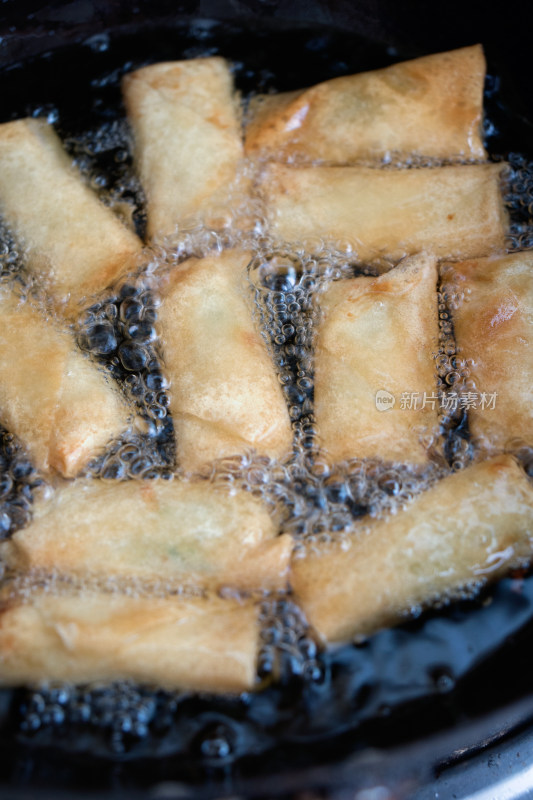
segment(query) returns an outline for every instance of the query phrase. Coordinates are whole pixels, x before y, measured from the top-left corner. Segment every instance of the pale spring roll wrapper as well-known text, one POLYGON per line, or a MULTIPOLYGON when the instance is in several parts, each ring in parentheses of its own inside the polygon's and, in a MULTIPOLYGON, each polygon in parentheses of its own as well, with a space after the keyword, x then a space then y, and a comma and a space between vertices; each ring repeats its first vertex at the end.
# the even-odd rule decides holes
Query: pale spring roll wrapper
POLYGON ((359 277, 333 282, 318 299, 322 314, 317 336, 315 354, 315 414, 320 444, 331 462, 367 457, 418 464, 427 461, 427 442, 438 430, 437 382, 434 357, 438 350, 438 332, 437 268, 435 257, 422 254, 402 261, 396 268, 378 277, 359 277), (404 393, 416 393, 418 408, 411 408, 401 400, 404 393))
POLYGON ((66 153, 52 127, 42 120, 31 118, 0 124, 0 212, 21 245, 27 268, 44 280, 52 297, 68 317, 74 315, 82 298, 102 291, 116 282, 122 274, 135 268, 142 248, 140 240, 98 198, 85 184, 66 153))
POLYGON ((327 641, 336 642, 371 633, 407 617, 409 613, 436 600, 455 596, 466 586, 501 577, 512 567, 525 565, 533 553, 533 485, 512 456, 501 455, 448 476, 414 499, 406 509, 385 519, 358 526, 347 544, 340 541, 319 545, 320 551, 310 552, 293 562, 292 581, 295 594, 313 626, 327 641))
POLYGON ((36 588, 28 597, 9 599, 0 613, 0 686, 15 686, 52 681, 78 684, 127 680, 155 685, 163 688, 219 692, 238 692, 254 688, 259 629, 257 608, 250 602, 214 597, 139 597, 91 592, 54 595, 36 588))
POLYGON ((261 95, 252 99, 244 146, 248 155, 258 155, 275 161, 322 162, 340 165, 391 159, 409 160, 417 156, 446 160, 484 159, 486 155, 481 138, 485 61, 481 44, 453 51, 427 56, 374 71, 336 78, 304 90, 273 95, 261 95))
POLYGON ((374 263, 397 261, 406 256, 425 250, 440 258, 458 259, 481 256, 504 248, 507 223, 500 188, 501 164, 449 166, 426 169, 377 169, 362 167, 329 167, 299 168, 270 163, 265 169, 259 183, 259 190, 264 202, 271 235, 289 243, 309 240, 309 246, 341 243, 350 245, 359 261, 374 263))
POLYGON ((5 289, 0 292, 0 420, 9 431, 17 436, 26 447, 35 466, 42 471, 55 470, 66 477, 73 477, 114 438, 128 427, 131 414, 119 392, 108 383, 106 377, 78 349, 72 336, 67 331, 61 331, 27 303, 21 305, 12 293, 5 289))
POLYGON ((194 471, 216 458, 238 455, 252 448, 259 454, 274 458, 283 456, 291 450, 292 431, 287 408, 271 355, 253 317, 250 288, 247 284, 246 268, 252 254, 235 249, 202 259, 190 259, 174 269, 165 288, 159 314, 159 328, 164 347, 164 360, 170 382, 170 407, 176 432, 178 461, 185 472, 194 471))
POLYGON ((75 483, 57 489, 51 499, 36 503, 32 522, 0 547, 0 555, 11 569, 26 573, 71 576, 79 581, 99 579, 162 585, 163 589, 206 588, 217 590, 225 587, 260 591, 286 588, 292 541, 289 535, 277 536, 277 528, 262 504, 247 492, 241 490, 230 493, 227 488, 216 487, 206 481, 195 482, 152 480, 108 484, 94 479, 75 483))
POLYGON ((239 197, 239 166, 243 153, 239 104, 234 92, 233 81, 228 63, 219 57, 153 64, 126 75, 123 81, 123 95, 134 138, 136 166, 147 198, 148 236, 152 239, 160 239, 176 232, 178 224, 190 217, 204 218, 222 211, 233 196, 239 197))
POLYGON ((470 430, 475 441, 484 449, 503 449, 518 439, 533 447, 533 253, 525 251, 504 257, 474 260, 454 265, 456 288, 464 298, 453 312, 454 329, 459 356, 471 362, 469 371, 475 385, 473 403, 468 412, 470 430), (489 396, 495 393, 494 402, 489 396), (483 401, 482 393, 488 395, 483 401))

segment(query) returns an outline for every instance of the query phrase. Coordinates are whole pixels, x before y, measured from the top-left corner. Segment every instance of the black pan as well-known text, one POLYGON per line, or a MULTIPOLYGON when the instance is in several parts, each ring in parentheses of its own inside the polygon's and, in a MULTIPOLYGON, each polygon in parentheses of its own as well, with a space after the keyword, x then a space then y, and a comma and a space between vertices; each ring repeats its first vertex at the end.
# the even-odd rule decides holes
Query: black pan
MULTIPOLYGON (((282 663, 282 681, 259 694, 234 699, 153 692, 138 686, 90 693, 37 694, 24 690, 0 693, 0 797, 80 797, 147 798, 243 796, 255 797, 324 796, 379 800, 394 798, 465 797, 501 779, 504 763, 507 776, 526 768, 532 751, 533 687, 529 657, 533 635, 533 576, 509 577, 476 599, 459 603, 372 638, 363 647, 347 646, 333 653, 302 656, 300 663, 282 663), (140 722, 139 735, 126 736, 120 748, 113 740, 114 721, 128 714, 140 722), (74 721, 84 701, 92 715, 84 722, 74 721), (34 711, 41 717, 38 729, 26 724, 34 711), (297 673, 312 661, 312 679, 297 673)), ((528 10, 489 17, 457 3, 435 8, 426 3, 365 2, 277 2, 273 0, 126 3, 83 0, 69 3, 4 2, 0 19, 1 121, 30 114, 49 115, 65 138, 121 118, 119 75, 147 62, 219 53, 234 61, 240 90, 290 90, 342 74, 379 67, 404 59, 482 41, 490 65, 486 96, 488 149, 493 157, 510 157, 518 169, 533 158, 533 98, 529 87, 528 10)), ((105 152, 95 160, 114 179, 105 152)))

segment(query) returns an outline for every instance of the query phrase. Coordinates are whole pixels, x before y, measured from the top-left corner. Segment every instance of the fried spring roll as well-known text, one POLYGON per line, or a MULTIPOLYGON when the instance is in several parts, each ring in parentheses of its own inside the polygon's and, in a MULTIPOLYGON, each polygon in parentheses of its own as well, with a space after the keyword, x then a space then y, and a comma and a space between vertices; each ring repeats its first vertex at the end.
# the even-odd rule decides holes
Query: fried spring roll
POLYGON ((251 104, 251 119, 246 129, 245 147, 247 154, 262 156, 276 161, 323 162, 339 165, 420 156, 449 160, 486 158, 481 137, 485 61, 482 48, 478 45, 449 52, 427 56, 375 71, 337 78, 301 91, 256 97, 251 104))
POLYGON ((236 692, 254 688, 258 639, 257 609, 252 603, 214 597, 169 597, 164 599, 86 592, 81 595, 54 595, 35 589, 30 596, 8 602, 0 613, 0 685, 11 686, 52 681, 68 681, 76 684, 127 679, 171 689, 220 692, 225 691, 236 692))
POLYGON ((421 606, 456 595, 462 589, 503 575, 512 567, 526 564, 533 552, 533 485, 511 456, 499 456, 446 477, 429 490, 416 497, 406 509, 389 518, 362 526, 352 534, 348 548, 339 541, 322 546, 322 552, 309 553, 293 562, 292 581, 296 596, 314 627, 328 641, 343 641, 357 635, 366 635, 400 620, 421 606))
POLYGON ((70 334, 60 331, 26 303, 18 307, 15 296, 5 290, 0 295, 0 420, 5 427, 19 438, 27 448, 35 466, 42 471, 56 470, 66 477, 73 477, 114 437, 119 435, 128 425, 130 413, 119 393, 107 383, 105 376, 78 350, 70 334))
POLYGON ((171 383, 171 411, 175 425, 179 463, 187 471, 194 471, 213 459, 240 454, 251 448, 268 457, 280 457, 291 449, 292 434, 288 411, 272 360, 262 336, 253 320, 251 306, 247 299, 246 266, 252 256, 246 252, 233 250, 202 259, 190 259, 175 269, 166 288, 159 313, 159 325, 164 348, 164 358, 171 383))
POLYGON ((421 440, 432 436, 438 427, 438 407, 434 358, 438 345, 437 267, 433 256, 420 255, 403 261, 396 268, 378 277, 358 277, 332 283, 320 299, 323 316, 317 335, 315 362, 315 412, 320 442, 333 462, 355 457, 379 457, 386 460, 419 463, 427 460, 427 445, 421 440), (404 394, 414 397, 414 404, 401 402, 404 394))
POLYGON ((195 587, 218 589, 227 586, 243 589, 281 589, 286 587, 292 540, 289 535, 277 536, 277 528, 260 502, 243 490, 231 494, 206 482, 190 483, 176 480, 169 482, 151 480, 106 484, 96 480, 75 483, 57 490, 52 498, 35 505, 33 521, 0 547, 0 555, 13 570, 49 574, 57 573, 82 579, 98 577, 160 582, 172 589, 195 587))
POLYGON ((464 295, 464 300, 453 313, 455 332, 459 356, 472 361, 470 372, 476 387, 469 410, 469 423, 472 435, 484 449, 502 449, 514 439, 520 439, 533 446, 533 252, 521 252, 505 257, 462 262, 454 267, 458 288, 464 295))
POLYGON ((75 169, 52 128, 42 120, 22 119, 0 125, 0 212, 22 246, 28 269, 45 279, 54 298, 70 314, 75 312, 77 303, 83 298, 103 290, 115 282, 120 275, 133 268, 141 249, 140 241, 97 197, 85 184, 75 169))
POLYGON ((239 108, 228 63, 220 57, 154 64, 125 76, 123 83, 124 100, 134 136, 136 165, 147 197, 148 232, 149 238, 160 238, 175 233, 178 223, 191 216, 203 217, 208 211, 225 207, 234 190, 237 194, 238 166, 243 154, 239 108))
POLYGON ((303 240, 350 243, 359 261, 370 262, 393 261, 426 249, 440 258, 458 259, 486 255, 497 249, 503 250, 507 222, 500 191, 501 164, 454 166, 426 169, 409 169, 383 170, 361 167, 339 167, 299 168, 270 164, 265 171, 259 184, 271 230, 274 236, 289 242, 303 240))

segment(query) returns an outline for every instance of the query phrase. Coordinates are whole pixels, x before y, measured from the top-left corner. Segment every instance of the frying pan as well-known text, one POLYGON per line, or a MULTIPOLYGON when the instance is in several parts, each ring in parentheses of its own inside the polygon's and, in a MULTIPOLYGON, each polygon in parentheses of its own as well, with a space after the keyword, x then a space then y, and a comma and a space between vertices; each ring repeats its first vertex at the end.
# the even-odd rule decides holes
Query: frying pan
MULTIPOLYGON (((309 682, 287 671, 278 686, 242 699, 157 695, 157 709, 166 712, 173 702, 180 704, 179 726, 134 742, 126 753, 113 752, 102 734, 105 726, 78 726, 70 736, 49 727, 30 737, 21 728, 28 692, 0 692, 0 796, 7 798, 110 797, 114 798, 235 797, 325 797, 365 800, 466 796, 525 797, 533 782, 527 768, 533 763, 533 686, 529 658, 533 633, 533 577, 510 577, 474 600, 467 600, 371 638, 364 647, 347 647, 319 657, 320 679, 309 682), (230 742, 230 750, 206 751, 205 742, 230 742)), ((490 154, 506 156, 512 151, 533 158, 533 100, 529 86, 531 14, 524 3, 517 12, 509 2, 500 15, 489 15, 467 3, 428 4, 373 0, 327 2, 298 0, 208 0, 116 2, 77 0, 73 2, 3 2, 0 15, 0 68, 2 72, 1 121, 30 113, 49 114, 64 136, 116 119, 119 104, 118 77, 121 71, 152 61, 219 53, 234 61, 240 90, 288 90, 359 70, 377 68, 403 59, 482 42, 488 55, 487 132, 490 154)))

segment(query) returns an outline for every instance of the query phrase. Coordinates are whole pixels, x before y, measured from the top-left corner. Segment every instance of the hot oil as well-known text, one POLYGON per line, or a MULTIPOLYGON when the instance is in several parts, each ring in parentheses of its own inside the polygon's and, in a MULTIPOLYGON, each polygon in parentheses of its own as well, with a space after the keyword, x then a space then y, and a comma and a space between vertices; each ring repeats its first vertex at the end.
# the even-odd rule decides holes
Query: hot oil
POLYGON ((511 224, 508 241, 508 251, 532 249, 533 245, 533 231, 532 227, 533 211, 533 162, 523 155, 516 153, 510 153, 508 157, 509 168, 507 176, 507 191, 505 197, 505 202, 511 216, 511 224))
MULTIPOLYGON (((207 697, 122 684, 106 687, 52 687, 16 693, 4 730, 17 733, 19 762, 29 759, 36 776, 43 767, 39 747, 82 752, 105 758, 143 757, 156 759, 141 781, 147 784, 171 770, 171 774, 200 779, 209 771, 232 767, 244 774, 260 753, 264 770, 275 769, 283 758, 298 760, 304 742, 309 764, 316 755, 332 757, 361 744, 394 740, 395 711, 412 702, 412 734, 458 717, 476 703, 461 690, 476 663, 531 621, 532 586, 530 579, 501 582, 493 592, 468 599, 477 586, 467 588, 461 603, 373 637, 368 641, 329 652, 321 649, 300 610, 288 596, 264 598, 261 608, 262 633, 258 672, 264 690, 237 698, 207 697)), ((347 543, 360 521, 395 513, 449 471, 464 468, 472 456, 465 412, 440 413, 440 437, 428 466, 422 473, 406 466, 358 459, 332 466, 319 448, 313 401, 313 356, 316 332, 321 320, 320 296, 332 281, 369 273, 346 243, 314 242, 283 248, 268 238, 259 208, 253 204, 215 229, 192 221, 174 240, 149 252, 145 273, 125 279, 113 293, 84 310, 75 331, 80 347, 115 379, 138 409, 136 427, 87 468, 91 475, 105 480, 170 479, 176 474, 174 432, 168 409, 171 390, 164 369, 164 348, 157 331, 158 286, 161 275, 187 258, 238 245, 253 252, 247 275, 247 297, 277 368, 295 434, 293 452, 281 463, 249 453, 213 464, 203 476, 215 484, 240 486, 262 498, 302 553, 341 538, 347 543)), ((90 114, 102 120, 95 128, 91 118, 80 128, 52 104, 47 111, 59 125, 68 148, 89 185, 141 236, 145 229, 144 198, 132 168, 131 141, 117 102, 119 76, 149 59, 142 46, 137 61, 125 63, 124 48, 91 83, 90 114)), ((337 48, 348 60, 326 64, 331 40, 312 50, 315 35, 301 34, 307 53, 292 86, 284 85, 284 61, 272 53, 278 74, 258 65, 249 37, 235 38, 223 54, 235 59, 237 80, 245 91, 291 88, 371 66, 372 60, 352 66, 347 55, 354 47, 337 48)), ((5 535, 24 524, 31 507, 31 494, 39 479, 32 471, 6 433, 5 535), (11 511, 23 507, 21 518, 11 511)), ((468 370, 457 356, 453 331, 454 298, 442 284, 437 297, 441 338, 436 363, 439 390, 444 393, 468 384, 468 370)), ((514 156, 506 203, 514 221, 509 248, 531 247, 531 168, 525 157, 514 156)), ((2 238, 2 278, 18 287, 27 286, 16 247, 6 231, 2 238)), ((157 49, 163 59, 219 52, 207 27, 208 44, 199 44, 194 35, 180 53, 168 43, 157 49)), ((71 781, 75 762, 65 773, 71 781)))

